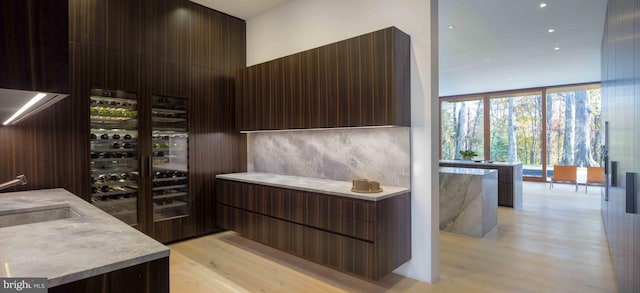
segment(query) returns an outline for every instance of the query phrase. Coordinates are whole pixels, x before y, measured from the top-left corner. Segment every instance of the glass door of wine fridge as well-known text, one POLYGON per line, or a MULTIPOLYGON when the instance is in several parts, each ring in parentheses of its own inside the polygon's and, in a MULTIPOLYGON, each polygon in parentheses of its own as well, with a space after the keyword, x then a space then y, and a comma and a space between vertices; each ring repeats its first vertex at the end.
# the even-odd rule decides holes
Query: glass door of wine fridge
POLYGON ((154 221, 173 219, 189 215, 188 171, 188 126, 187 99, 183 98, 160 96, 152 96, 152 150, 153 204, 153 217, 154 221))
POLYGON ((138 224, 138 189, 139 171, 137 142, 138 136, 138 106, 136 94, 117 90, 92 89, 90 97, 90 123, 91 173, 92 187, 91 200, 92 204, 130 225, 138 224))

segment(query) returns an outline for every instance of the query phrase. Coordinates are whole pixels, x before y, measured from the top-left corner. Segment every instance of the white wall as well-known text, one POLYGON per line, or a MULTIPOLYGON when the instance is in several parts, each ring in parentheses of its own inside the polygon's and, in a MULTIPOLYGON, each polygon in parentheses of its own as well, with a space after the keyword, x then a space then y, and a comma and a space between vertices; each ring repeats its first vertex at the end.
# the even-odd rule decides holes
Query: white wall
POLYGON ((292 0, 247 21, 247 65, 252 65, 391 26, 395 26, 411 36, 412 47, 411 74, 411 102, 412 112, 411 147, 412 173, 411 177, 412 199, 412 260, 398 269, 397 273, 427 282, 435 282, 438 276, 438 182, 437 163, 438 141, 437 66, 437 43, 433 43, 437 33, 437 0, 292 0))

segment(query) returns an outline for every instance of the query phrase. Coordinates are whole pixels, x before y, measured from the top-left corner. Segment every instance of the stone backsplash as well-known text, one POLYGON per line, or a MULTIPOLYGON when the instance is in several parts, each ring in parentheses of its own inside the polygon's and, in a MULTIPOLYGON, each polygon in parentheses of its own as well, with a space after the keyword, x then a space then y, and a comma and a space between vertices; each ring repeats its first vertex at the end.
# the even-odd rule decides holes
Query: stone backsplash
POLYGON ((387 185, 410 188, 410 127, 384 127, 382 128, 353 128, 289 131, 263 132, 248 133, 248 171, 347 181, 357 178, 366 178, 378 181, 383 185, 387 185))

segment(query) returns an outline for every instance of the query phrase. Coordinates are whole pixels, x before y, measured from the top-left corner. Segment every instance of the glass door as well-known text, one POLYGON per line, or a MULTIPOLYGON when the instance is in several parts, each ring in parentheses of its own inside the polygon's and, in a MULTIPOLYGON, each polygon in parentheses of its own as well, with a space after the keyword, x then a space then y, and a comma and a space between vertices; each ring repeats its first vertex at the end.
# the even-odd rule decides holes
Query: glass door
POLYGON ((546 120, 547 134, 547 177, 552 177, 554 165, 574 165, 578 167, 577 178, 580 183, 587 181, 586 167, 600 167, 601 147, 601 129, 602 125, 601 116, 601 104, 600 89, 598 85, 588 85, 575 87, 553 88, 547 92, 546 120))
POLYGON ((183 98, 160 96, 152 96, 152 149, 153 155, 152 160, 153 192, 153 217, 154 221, 168 220, 189 215, 188 172, 188 100, 183 98))
POLYGON ((92 204, 128 224, 133 225, 138 223, 138 187, 139 171, 137 144, 138 135, 137 104, 137 94, 115 90, 91 89, 90 98, 90 123, 91 173, 92 187, 91 200, 92 204))

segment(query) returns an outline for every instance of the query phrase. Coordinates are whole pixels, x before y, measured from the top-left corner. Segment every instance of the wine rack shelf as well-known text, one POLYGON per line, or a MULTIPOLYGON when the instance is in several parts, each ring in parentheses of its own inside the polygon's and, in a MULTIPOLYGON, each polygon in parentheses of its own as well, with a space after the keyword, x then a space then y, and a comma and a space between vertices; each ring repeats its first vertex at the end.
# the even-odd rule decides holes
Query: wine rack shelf
POLYGON ((131 225, 137 224, 139 220, 137 215, 138 203, 138 183, 139 154, 137 148, 138 124, 138 104, 136 94, 122 91, 110 90, 92 89, 90 99, 90 111, 91 131, 90 135, 91 157, 91 171, 92 187, 91 202, 96 206, 117 218, 131 225))
POLYGON ((152 96, 152 158, 154 179, 153 180, 153 213, 154 221, 161 221, 189 215, 188 204, 189 200, 188 177, 188 100, 183 98, 159 96, 152 96))

